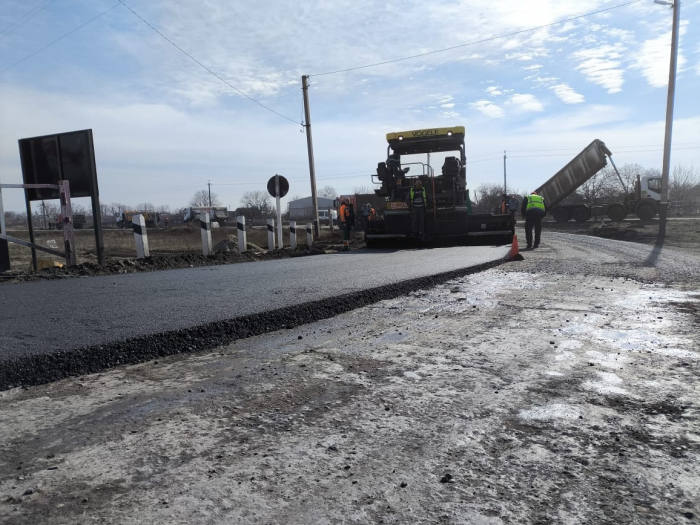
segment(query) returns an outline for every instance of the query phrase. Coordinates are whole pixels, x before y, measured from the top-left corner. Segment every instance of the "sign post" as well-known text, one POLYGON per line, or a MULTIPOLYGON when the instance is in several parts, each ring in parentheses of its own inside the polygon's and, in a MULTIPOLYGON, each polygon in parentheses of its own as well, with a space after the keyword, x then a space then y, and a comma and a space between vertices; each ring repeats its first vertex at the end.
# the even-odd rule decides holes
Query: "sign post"
POLYGON ((277 174, 270 178, 267 184, 267 188, 270 195, 276 198, 276 202, 278 233, 277 231, 278 241, 278 245, 281 250, 283 247, 283 235, 282 230, 281 207, 280 199, 288 194, 289 188, 289 183, 287 179, 280 175, 277 174))
POLYGON ((283 249, 284 244, 283 241, 283 229, 281 215, 280 192, 279 175, 275 175, 276 210, 277 212, 277 227, 278 245, 279 249, 283 249))

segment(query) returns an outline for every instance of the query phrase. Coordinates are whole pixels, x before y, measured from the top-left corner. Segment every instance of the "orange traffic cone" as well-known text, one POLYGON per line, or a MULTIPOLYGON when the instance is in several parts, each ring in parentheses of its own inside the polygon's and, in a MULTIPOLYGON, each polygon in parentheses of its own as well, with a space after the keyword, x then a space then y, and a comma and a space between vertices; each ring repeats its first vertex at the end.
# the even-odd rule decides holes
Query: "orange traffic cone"
POLYGON ((514 235, 513 238, 512 245, 510 253, 510 259, 513 260, 520 260, 521 257, 519 253, 519 248, 518 244, 517 235, 514 235))

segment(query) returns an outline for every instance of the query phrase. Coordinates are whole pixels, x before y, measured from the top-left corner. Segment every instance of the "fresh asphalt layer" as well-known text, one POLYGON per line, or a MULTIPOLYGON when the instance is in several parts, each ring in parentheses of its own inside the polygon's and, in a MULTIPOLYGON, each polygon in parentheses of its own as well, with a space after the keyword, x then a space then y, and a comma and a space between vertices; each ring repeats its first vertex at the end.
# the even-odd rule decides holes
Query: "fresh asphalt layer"
POLYGON ((486 264, 504 259, 510 248, 485 246, 440 248, 417 250, 359 250, 348 253, 210 267, 6 285, 0 289, 3 307, 0 311, 0 362, 76 349, 116 343, 129 339, 175 331, 333 298, 342 301, 344 296, 365 290, 486 264))

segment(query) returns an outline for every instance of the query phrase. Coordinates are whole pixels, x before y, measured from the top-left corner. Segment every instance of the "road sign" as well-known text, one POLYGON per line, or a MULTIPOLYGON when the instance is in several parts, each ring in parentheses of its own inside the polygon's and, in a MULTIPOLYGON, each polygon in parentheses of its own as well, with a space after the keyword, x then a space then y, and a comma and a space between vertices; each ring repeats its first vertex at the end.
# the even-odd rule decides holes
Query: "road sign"
POLYGON ((269 193, 272 197, 278 197, 282 198, 285 197, 289 190, 289 183, 287 179, 283 176, 279 175, 275 175, 269 179, 267 185, 267 189, 269 193), (276 178, 279 178, 279 195, 277 194, 276 189, 276 178))

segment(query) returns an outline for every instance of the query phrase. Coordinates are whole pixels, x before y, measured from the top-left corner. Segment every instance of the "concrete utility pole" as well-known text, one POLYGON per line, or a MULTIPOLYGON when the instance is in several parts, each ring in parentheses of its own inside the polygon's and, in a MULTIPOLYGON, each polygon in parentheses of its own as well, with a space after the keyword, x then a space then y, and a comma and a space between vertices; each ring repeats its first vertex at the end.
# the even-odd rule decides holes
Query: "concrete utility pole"
POLYGON ((209 207, 213 206, 212 205, 211 190, 211 183, 212 182, 208 181, 208 193, 209 207))
POLYGON ((664 153, 663 157, 661 197, 659 220, 659 227, 658 240, 664 240, 666 233, 666 226, 668 210, 670 163, 672 136, 673 118, 677 64, 680 12, 680 0, 675 0, 675 2, 669 2, 662 0, 654 0, 657 4, 673 6, 672 40, 669 74, 665 130, 664 153))
POLYGON ((319 237, 319 228, 318 205, 316 186, 315 169, 313 150, 313 145, 311 129, 308 93, 308 76, 303 74, 302 79, 303 98, 305 117, 305 121, 304 126, 306 130, 309 165, 311 185, 313 209, 313 216, 314 232, 317 238, 319 237))
POLYGON ((509 192, 507 192, 506 173, 506 161, 507 157, 506 154, 506 150, 504 150, 504 154, 503 158, 504 162, 504 194, 508 195, 506 194, 509 192))

